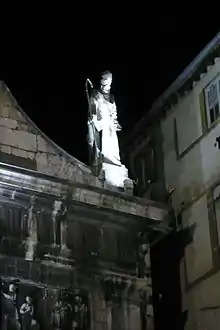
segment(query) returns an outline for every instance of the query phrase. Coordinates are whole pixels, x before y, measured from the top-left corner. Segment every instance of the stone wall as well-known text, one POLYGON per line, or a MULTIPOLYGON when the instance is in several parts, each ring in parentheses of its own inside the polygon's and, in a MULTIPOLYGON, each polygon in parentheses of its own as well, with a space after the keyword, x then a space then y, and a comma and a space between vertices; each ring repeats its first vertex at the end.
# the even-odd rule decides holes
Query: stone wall
POLYGON ((85 165, 68 154, 43 134, 21 109, 4 83, 2 81, 0 84, 0 161, 13 165, 15 165, 30 169, 53 176, 73 181, 81 182, 92 185, 101 187, 101 185, 97 178, 93 176, 89 168, 85 165))
MULTIPOLYGON (((96 198, 96 191, 101 189, 79 184, 77 190, 70 189, 73 183, 19 169, 7 165, 1 164, 0 169, 1 174, 0 197, 0 275, 8 283, 15 280, 19 282, 19 296, 24 300, 26 294, 30 295, 35 301, 35 308, 41 307, 41 301, 44 289, 49 290, 54 298, 50 298, 50 304, 53 308, 52 313, 58 308, 56 302, 67 304, 67 300, 59 298, 65 290, 76 296, 80 294, 88 306, 86 314, 90 326, 83 330, 107 330, 112 323, 112 330, 120 329, 141 330, 141 315, 145 315, 141 310, 141 293, 153 294, 150 274, 149 247, 147 247, 145 233, 149 226, 157 227, 161 223, 160 212, 156 212, 152 219, 147 218, 152 213, 151 206, 147 210, 145 204, 138 199, 122 195, 117 198, 118 206, 113 207, 110 202, 117 204, 114 199, 108 191, 101 190, 96 198), (30 291, 22 291, 27 284, 31 287, 30 291), (39 292, 40 298, 35 297, 35 292, 39 292), (105 199, 109 203, 102 203, 105 199)), ((147 318, 152 319, 149 308, 145 307, 147 318)), ((4 293, 9 292, 7 283, 3 289, 4 293)), ((72 309, 76 303, 71 297, 72 309)), ((35 322, 40 322, 39 316, 35 322)), ((46 330, 51 329, 42 327, 46 330)))

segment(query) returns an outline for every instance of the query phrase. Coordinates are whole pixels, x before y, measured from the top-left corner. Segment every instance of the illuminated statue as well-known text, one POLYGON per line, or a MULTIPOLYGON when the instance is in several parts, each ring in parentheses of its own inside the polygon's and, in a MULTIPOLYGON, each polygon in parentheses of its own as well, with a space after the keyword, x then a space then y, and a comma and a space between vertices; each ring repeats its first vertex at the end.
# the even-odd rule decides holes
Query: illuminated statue
MULTIPOLYGON (((99 178, 103 178, 105 188, 118 189, 118 188, 123 189, 129 194, 133 194, 133 182, 128 177, 128 171, 125 166, 121 163, 119 146, 117 132, 122 130, 117 118, 117 110, 113 95, 111 93, 112 75, 110 71, 105 71, 101 76, 100 86, 99 90, 92 89, 91 95, 89 97, 88 89, 86 83, 86 88, 89 105, 88 132, 88 142, 90 150, 90 165, 95 175, 99 176, 99 178)), ((89 82, 90 86, 93 87, 91 81, 87 78, 87 83, 89 82)))
POLYGON ((112 80, 112 75, 108 70, 101 75, 100 90, 94 90, 90 99, 90 110, 88 126, 88 141, 89 145, 92 150, 96 149, 95 152, 97 152, 98 156, 103 156, 103 161, 109 163, 121 166, 118 141, 117 132, 121 130, 121 127, 118 122, 117 117, 117 111, 116 106, 113 95, 110 92, 112 80))

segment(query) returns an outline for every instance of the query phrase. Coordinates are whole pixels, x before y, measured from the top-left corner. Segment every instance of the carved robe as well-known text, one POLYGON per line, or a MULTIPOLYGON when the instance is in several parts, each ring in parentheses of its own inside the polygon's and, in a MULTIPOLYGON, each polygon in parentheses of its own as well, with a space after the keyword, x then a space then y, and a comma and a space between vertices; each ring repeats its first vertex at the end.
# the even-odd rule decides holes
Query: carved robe
POLYGON ((111 95, 106 95, 100 92, 101 91, 96 91, 90 100, 91 108, 91 116, 88 122, 88 141, 91 148, 93 148, 95 143, 98 150, 103 156, 105 162, 109 162, 121 166, 117 133, 115 126, 117 123, 117 112, 116 105, 111 95))

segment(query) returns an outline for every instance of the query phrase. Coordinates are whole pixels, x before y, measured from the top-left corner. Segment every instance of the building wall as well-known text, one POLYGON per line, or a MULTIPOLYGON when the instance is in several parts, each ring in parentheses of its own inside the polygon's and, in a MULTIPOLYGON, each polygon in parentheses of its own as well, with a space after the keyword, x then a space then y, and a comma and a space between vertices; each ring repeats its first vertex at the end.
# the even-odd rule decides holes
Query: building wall
POLYGON ((202 79, 197 83, 192 91, 182 99, 178 103, 162 122, 163 142, 164 163, 166 182, 170 185, 174 186, 176 190, 173 196, 174 209, 178 209, 181 202, 187 203, 206 189, 219 178, 219 162, 220 156, 219 149, 214 147, 215 139, 220 134, 220 127, 217 125, 203 136, 202 124, 199 98, 205 87, 220 71, 220 62, 218 61, 202 79), (177 137, 175 139, 175 120, 176 124, 177 137))
POLYGON ((220 72, 220 60, 216 59, 215 64, 207 68, 207 73, 203 74, 200 80, 194 84, 193 89, 177 102, 161 121, 161 127, 163 135, 163 147, 165 180, 166 186, 176 189, 172 195, 172 201, 176 214, 181 216, 181 230, 185 233, 191 228, 192 238, 187 240, 184 257, 181 261, 181 277, 183 297, 183 308, 188 309, 188 321, 185 329, 217 329, 220 319, 220 298, 217 287, 217 279, 220 275, 218 269, 220 264, 219 247, 219 234, 218 229, 220 218, 216 217, 216 206, 213 200, 213 189, 220 180, 220 152, 216 139, 220 134, 220 125, 218 120, 210 128, 204 127, 204 89, 220 72))
MULTIPOLYGON (((69 303, 72 311, 80 302, 76 299, 78 295, 87 306, 84 315, 89 326, 81 328, 95 330, 120 329, 141 330, 141 292, 151 293, 151 281, 149 275, 149 263, 144 275, 138 276, 136 269, 139 264, 137 257, 137 238, 140 233, 141 222, 139 217, 131 216, 129 225, 129 214, 121 213, 114 210, 94 207, 88 202, 76 203, 71 199, 69 194, 60 198, 50 193, 44 193, 27 188, 25 181, 30 182, 30 174, 26 171, 25 175, 19 175, 23 186, 18 186, 17 182, 4 184, 4 180, 1 176, 0 193, 0 285, 2 277, 5 283, 0 290, 0 304, 7 306, 3 297, 4 293, 8 294, 8 288, 12 280, 17 282, 19 300, 16 305, 19 309, 27 295, 33 299, 36 313, 41 308, 41 304, 45 290, 51 291, 50 296, 44 301, 50 308, 51 316, 49 312, 45 317, 42 329, 51 330, 45 323, 50 324, 52 315, 56 310, 56 301, 64 304, 69 303), (64 299, 64 291, 69 296, 64 299), (60 212, 62 208, 65 212, 60 212)), ((51 185, 63 192, 65 183, 61 188, 55 178, 41 186, 51 185)), ((153 317, 150 303, 146 306, 147 317, 151 323, 153 317)), ((5 309, 0 308, 0 322, 8 317, 5 309)), ((34 317, 37 324, 42 321, 40 312, 34 317)), ((16 172, 11 172, 5 179, 12 178, 16 178, 16 172)), ((43 179, 38 177, 32 178, 35 183, 35 187, 38 187, 37 181, 43 179)), ((73 311, 66 320, 74 319, 73 311)), ((145 270, 145 264, 140 263, 145 270)), ((73 196, 76 192, 72 190, 73 196)))

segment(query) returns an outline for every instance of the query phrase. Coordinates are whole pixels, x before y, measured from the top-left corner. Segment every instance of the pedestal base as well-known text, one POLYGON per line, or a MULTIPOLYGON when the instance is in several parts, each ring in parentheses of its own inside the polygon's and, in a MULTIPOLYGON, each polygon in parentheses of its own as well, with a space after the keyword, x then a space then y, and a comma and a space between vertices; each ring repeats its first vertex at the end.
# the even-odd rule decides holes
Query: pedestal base
POLYGON ((104 179, 104 188, 113 190, 123 192, 129 195, 133 195, 133 182, 132 180, 128 178, 128 172, 127 168, 123 165, 119 166, 114 164, 104 163, 102 163, 101 175, 104 179))

